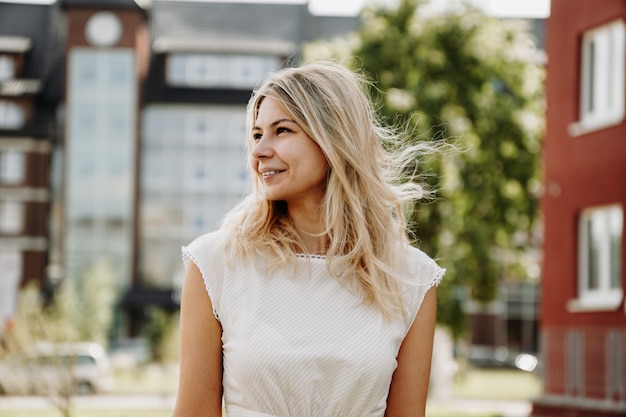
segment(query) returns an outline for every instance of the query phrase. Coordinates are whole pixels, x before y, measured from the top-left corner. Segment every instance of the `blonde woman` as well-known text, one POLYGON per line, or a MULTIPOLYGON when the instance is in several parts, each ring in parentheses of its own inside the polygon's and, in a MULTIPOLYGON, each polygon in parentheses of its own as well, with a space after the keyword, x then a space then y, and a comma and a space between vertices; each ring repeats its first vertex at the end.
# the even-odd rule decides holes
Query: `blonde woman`
POLYGON ((222 407, 229 417, 309 417, 424 416, 436 315, 435 288, 445 272, 430 257, 409 245, 403 223, 402 203, 422 196, 423 191, 414 181, 403 184, 394 176, 402 162, 415 158, 415 148, 389 154, 382 143, 398 139, 378 123, 362 77, 336 63, 316 63, 277 72, 255 91, 248 105, 249 161, 255 186, 253 193, 229 213, 219 230, 199 237, 182 250, 187 270, 181 301, 181 369, 175 417, 222 416, 222 407))

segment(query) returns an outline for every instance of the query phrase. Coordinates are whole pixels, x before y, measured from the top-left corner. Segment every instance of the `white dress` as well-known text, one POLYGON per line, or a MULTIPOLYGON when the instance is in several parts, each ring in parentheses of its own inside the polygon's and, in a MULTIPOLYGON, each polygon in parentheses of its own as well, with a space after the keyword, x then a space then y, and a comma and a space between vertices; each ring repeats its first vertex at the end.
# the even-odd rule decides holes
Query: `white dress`
POLYGON ((411 276, 412 285, 404 285, 406 317, 389 321, 383 317, 377 307, 363 303, 361 296, 328 272, 325 257, 300 255, 297 260, 298 267, 277 270, 268 275, 258 263, 242 260, 224 261, 223 239, 219 231, 200 236, 182 250, 185 266, 191 259, 200 270, 216 316, 222 326, 224 404, 228 417, 379 417, 384 415, 392 375, 397 365, 396 359, 400 345, 417 314, 427 290, 439 283, 445 271, 419 249, 407 247, 411 276))

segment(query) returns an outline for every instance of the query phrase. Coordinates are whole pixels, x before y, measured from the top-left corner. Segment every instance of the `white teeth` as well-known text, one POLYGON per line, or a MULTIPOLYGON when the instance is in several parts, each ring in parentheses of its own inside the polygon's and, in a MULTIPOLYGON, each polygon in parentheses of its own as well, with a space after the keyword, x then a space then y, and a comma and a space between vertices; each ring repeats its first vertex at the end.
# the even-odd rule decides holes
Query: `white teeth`
POLYGON ((266 172, 262 172, 262 176, 265 177, 272 175, 277 173, 277 171, 264 171, 266 172))

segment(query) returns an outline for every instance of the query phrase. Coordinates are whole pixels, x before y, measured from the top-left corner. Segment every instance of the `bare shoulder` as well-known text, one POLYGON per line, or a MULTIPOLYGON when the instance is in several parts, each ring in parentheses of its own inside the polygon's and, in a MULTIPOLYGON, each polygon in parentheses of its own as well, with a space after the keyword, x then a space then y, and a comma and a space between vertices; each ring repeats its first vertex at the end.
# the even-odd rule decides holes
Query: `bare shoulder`
POLYGON ((175 417, 192 415, 197 416, 221 416, 222 376, 222 361, 221 326, 214 314, 211 299, 206 291, 201 272, 195 263, 190 263, 187 269, 181 297, 180 328, 180 370, 178 395, 174 413, 175 417))

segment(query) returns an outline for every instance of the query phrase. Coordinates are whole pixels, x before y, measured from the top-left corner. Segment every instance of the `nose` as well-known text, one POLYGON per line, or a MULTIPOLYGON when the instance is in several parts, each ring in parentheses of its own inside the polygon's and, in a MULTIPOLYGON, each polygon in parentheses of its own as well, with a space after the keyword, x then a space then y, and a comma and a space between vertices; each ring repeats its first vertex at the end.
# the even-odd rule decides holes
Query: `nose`
POLYGON ((253 158, 258 159, 272 157, 273 153, 272 147, 270 146, 268 138, 264 135, 254 143, 252 149, 251 153, 253 158))

